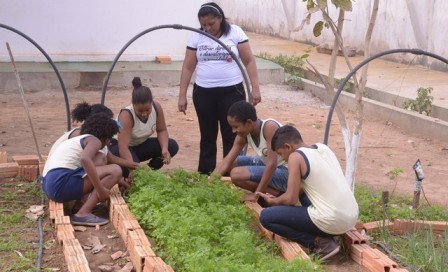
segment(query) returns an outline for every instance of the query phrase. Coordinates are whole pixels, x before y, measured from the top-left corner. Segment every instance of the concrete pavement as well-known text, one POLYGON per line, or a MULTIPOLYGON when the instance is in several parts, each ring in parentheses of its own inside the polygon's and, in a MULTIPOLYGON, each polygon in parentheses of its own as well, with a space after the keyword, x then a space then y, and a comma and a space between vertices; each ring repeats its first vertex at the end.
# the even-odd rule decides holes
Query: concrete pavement
MULTIPOLYGON (((417 89, 421 87, 432 87, 433 104, 433 108, 432 116, 443 120, 448 121, 448 73, 444 72, 431 70, 425 67, 404 63, 397 63, 381 59, 377 59, 369 62, 367 82, 368 97, 374 100, 391 105, 401 105, 404 100, 409 99, 415 99, 417 95, 417 89)), ((318 53, 316 49, 310 45, 268 36, 261 35, 253 33, 248 33, 253 53, 257 55, 265 53, 275 56, 280 54, 285 55, 298 55, 309 54, 308 61, 322 74, 328 74, 331 56, 327 54, 318 53)), ((340 79, 346 77, 350 71, 343 57, 338 57, 335 78, 340 79)), ((362 56, 355 56, 348 58, 353 68, 364 60, 362 56)))

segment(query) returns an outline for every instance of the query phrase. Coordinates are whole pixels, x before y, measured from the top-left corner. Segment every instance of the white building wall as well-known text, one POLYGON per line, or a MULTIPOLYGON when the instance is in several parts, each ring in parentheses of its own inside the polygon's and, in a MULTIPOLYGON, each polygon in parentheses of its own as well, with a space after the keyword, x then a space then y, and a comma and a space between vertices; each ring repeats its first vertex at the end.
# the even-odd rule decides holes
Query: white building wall
MULTIPOLYGON (((176 0, 166 0, 162 1, 148 0, 135 0, 131 1, 113 0, 79 0, 75 1, 63 0, 0 0, 0 23, 14 28, 24 33, 40 45, 54 61, 111 61, 125 44, 137 34, 151 27, 168 24, 179 24, 191 27, 198 28, 197 12, 200 6, 205 1, 193 0, 184 1, 176 0)), ((187 39, 193 32, 185 30, 163 29, 148 33, 136 41, 125 51, 119 60, 128 61, 140 61, 153 60, 156 55, 168 54, 175 60, 182 60, 184 55, 187 39)), ((10 61, 5 42, 9 43, 16 61, 46 61, 40 52, 30 43, 19 35, 0 27, 0 61, 10 61)))
MULTIPOLYGON (((448 58, 448 16, 448 0, 380 0, 379 9, 374 32, 372 38, 371 50, 372 54, 390 49, 403 48, 417 48, 448 58)), ((299 0, 215 0, 223 9, 232 22, 237 24, 249 31, 276 36, 316 45, 325 43, 333 44, 334 36, 330 29, 325 29, 320 37, 314 37, 312 30, 315 23, 323 19, 319 13, 313 13, 311 22, 298 32, 293 30, 301 24, 307 13, 306 2, 299 0)), ((368 27, 373 0, 358 0, 353 2, 353 12, 346 12, 343 32, 344 44, 356 47, 359 52, 363 52, 365 35, 368 27)), ((446 65, 437 60, 423 56, 417 56, 410 54, 397 54, 386 57, 398 61, 418 63, 440 69, 447 70, 446 65)), ((336 21, 338 13, 329 0, 331 17, 336 21)))

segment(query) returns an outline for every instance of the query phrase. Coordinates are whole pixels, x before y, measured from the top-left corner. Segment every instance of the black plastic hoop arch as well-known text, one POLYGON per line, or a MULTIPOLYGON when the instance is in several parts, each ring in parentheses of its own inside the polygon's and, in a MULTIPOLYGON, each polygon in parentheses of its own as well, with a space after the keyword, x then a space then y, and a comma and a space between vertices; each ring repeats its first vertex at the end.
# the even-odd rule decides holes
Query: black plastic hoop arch
POLYGON ((246 88, 245 87, 248 101, 252 103, 252 98, 250 90, 250 86, 247 77, 246 73, 244 69, 236 55, 222 42, 213 36, 209 34, 204 31, 194 28, 177 24, 172 24, 170 25, 161 25, 154 27, 148 29, 141 32, 135 36, 129 41, 125 45, 119 52, 116 56, 106 76, 102 89, 101 104, 104 104, 105 99, 105 95, 108 83, 113 70, 120 57, 127 48, 136 40, 142 36, 146 34, 155 30, 169 28, 181 30, 183 29, 188 30, 199 33, 208 37, 212 39, 223 47, 230 55, 236 62, 243 76, 245 82, 246 88))
POLYGON ((52 67, 57 76, 58 79, 61 85, 61 86, 63 93, 66 106, 67 124, 67 130, 68 132, 71 128, 70 115, 70 108, 67 93, 61 76, 58 70, 53 62, 47 53, 33 40, 25 34, 14 28, 0 23, 0 27, 11 31, 21 36, 26 39, 34 45, 45 57, 52 67))
POLYGON ((417 55, 423 55, 431 57, 439 60, 448 65, 448 60, 438 55, 418 49, 390 49, 392 50, 387 50, 376 54, 370 57, 359 64, 351 70, 340 85, 333 99, 328 116, 326 125, 324 138, 323 143, 326 144, 328 143, 329 132, 331 123, 332 116, 335 106, 340 94, 347 83, 352 76, 362 67, 366 64, 373 60, 386 55, 397 53, 411 53, 417 55))

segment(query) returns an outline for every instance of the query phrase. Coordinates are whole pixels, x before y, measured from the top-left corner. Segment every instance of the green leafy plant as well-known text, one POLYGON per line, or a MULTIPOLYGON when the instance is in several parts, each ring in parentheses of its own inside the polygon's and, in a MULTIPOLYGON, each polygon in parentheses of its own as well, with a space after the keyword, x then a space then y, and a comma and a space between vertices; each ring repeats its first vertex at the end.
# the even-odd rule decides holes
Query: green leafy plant
POLYGON ((395 167, 387 173, 388 177, 393 181, 395 182, 395 184, 391 194, 393 195, 396 189, 398 182, 397 178, 400 173, 403 173, 403 170, 401 168, 397 167, 395 167))
MULTIPOLYGON (((354 83, 352 79, 349 79, 342 90, 346 92, 353 93, 354 93, 353 88, 354 83)), ((336 85, 337 89, 341 83, 345 80, 345 78, 335 79, 336 85)), ((369 96, 367 90, 364 90, 363 94, 362 95, 363 97, 368 98, 369 96)))
MULTIPOLYGON (((353 80, 351 78, 345 85, 343 89, 343 91, 352 93, 353 80)), ((337 86, 339 89, 339 85, 346 79, 344 78, 339 78, 341 79, 337 79, 335 80, 336 84, 336 88, 337 86)))
POLYGON ((287 81, 288 85, 301 89, 303 89, 303 84, 302 79, 304 76, 301 69, 305 63, 306 58, 308 58, 310 54, 304 54, 300 56, 294 55, 290 56, 282 55, 282 54, 275 56, 266 53, 262 53, 256 56, 270 61, 271 61, 283 67, 285 71, 289 76, 287 81))
MULTIPOLYGON (((448 263, 448 230, 443 233, 437 233, 430 229, 423 229, 402 234, 396 235, 385 228, 381 228, 375 233, 371 234, 373 240, 370 244, 384 244, 397 256, 405 263, 410 265, 417 271, 445 271, 448 263)), ((366 187, 357 185, 355 192, 355 196, 358 202, 360 212, 359 219, 364 222, 401 219, 435 221, 448 221, 448 211, 440 206, 425 204, 420 205, 418 209, 410 209, 412 202, 412 197, 394 196, 390 198, 389 205, 384 208, 381 199, 381 194, 366 187)))
POLYGON ((154 250, 176 271, 314 271, 322 269, 315 263, 309 262, 298 259, 292 262, 286 262, 279 255, 279 249, 272 241, 263 239, 257 234, 258 229, 255 223, 254 216, 240 201, 242 193, 234 188, 229 184, 216 179, 208 181, 207 177, 196 173, 189 173, 182 170, 177 170, 169 174, 141 169, 136 172, 134 177, 135 183, 129 194, 128 203, 132 211, 152 239, 154 250))
POLYGON ((391 180, 395 180, 401 172, 402 174, 403 172, 403 171, 400 167, 396 167, 394 168, 387 173, 387 174, 391 180))
POLYGON ((431 116, 432 104, 434 97, 430 95, 433 89, 432 87, 425 88, 421 87, 417 90, 417 98, 414 100, 407 100, 402 103, 402 107, 405 109, 417 112, 421 114, 426 114, 427 116, 431 116))

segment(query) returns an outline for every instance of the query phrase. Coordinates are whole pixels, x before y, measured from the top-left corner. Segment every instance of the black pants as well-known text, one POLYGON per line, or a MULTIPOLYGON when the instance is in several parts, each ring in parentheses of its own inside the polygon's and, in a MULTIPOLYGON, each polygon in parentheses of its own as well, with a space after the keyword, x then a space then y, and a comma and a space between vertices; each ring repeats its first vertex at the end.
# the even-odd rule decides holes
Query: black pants
POLYGON ((217 144, 218 124, 221 132, 223 147, 223 156, 225 157, 231 149, 236 136, 233 132, 227 121, 227 114, 228 110, 232 104, 238 101, 245 100, 245 92, 243 84, 241 83, 233 86, 210 88, 203 88, 194 83, 193 96, 193 100, 199 123, 201 139, 200 140, 200 150, 198 171, 203 174, 210 174, 216 167, 217 144))
MULTIPOLYGON (((137 146, 130 146, 129 150, 133 158, 133 162, 138 162, 145 161, 149 160, 148 165, 153 170, 160 169, 163 165, 163 159, 161 147, 157 138, 155 137, 151 137, 141 144, 137 146)), ((177 142, 173 139, 169 138, 168 147, 168 151, 173 158, 177 153, 179 149, 177 142)), ((116 156, 119 156, 119 151, 118 144, 117 140, 113 139, 109 147, 110 152, 116 156)), ((129 170, 122 166, 123 176, 126 177, 129 175, 129 170)))

